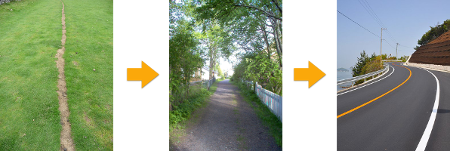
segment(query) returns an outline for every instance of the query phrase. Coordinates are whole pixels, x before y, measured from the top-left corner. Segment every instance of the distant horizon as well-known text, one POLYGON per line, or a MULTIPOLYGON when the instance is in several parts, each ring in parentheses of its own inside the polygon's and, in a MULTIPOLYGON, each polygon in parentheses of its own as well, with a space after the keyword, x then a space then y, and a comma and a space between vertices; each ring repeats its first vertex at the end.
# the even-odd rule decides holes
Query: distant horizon
POLYGON ((340 68, 347 69, 351 69, 352 67, 347 68, 341 67, 336 68, 338 69, 342 69, 340 68))

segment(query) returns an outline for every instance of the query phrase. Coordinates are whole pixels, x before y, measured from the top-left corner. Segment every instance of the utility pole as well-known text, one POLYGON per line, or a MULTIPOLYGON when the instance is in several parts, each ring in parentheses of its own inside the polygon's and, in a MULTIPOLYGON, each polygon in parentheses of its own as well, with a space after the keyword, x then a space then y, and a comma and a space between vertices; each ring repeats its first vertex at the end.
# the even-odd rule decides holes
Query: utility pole
POLYGON ((381 28, 381 32, 380 43, 380 63, 382 66, 382 39, 383 41, 382 36, 382 31, 387 29, 385 28, 381 28))
POLYGON ((396 51, 396 58, 398 61, 398 56, 397 49, 399 44, 397 42, 396 51))

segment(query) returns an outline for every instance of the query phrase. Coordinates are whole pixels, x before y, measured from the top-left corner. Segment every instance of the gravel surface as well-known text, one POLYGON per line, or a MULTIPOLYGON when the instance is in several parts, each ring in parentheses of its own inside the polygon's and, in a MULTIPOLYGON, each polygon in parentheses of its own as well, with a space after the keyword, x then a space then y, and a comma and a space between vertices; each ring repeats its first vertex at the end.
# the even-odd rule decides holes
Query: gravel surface
POLYGON ((228 79, 218 83, 218 87, 215 93, 211 96, 210 101, 206 107, 193 114, 198 114, 198 119, 187 126, 185 135, 180 138, 180 142, 175 144, 171 144, 171 150, 193 150, 197 151, 212 150, 253 150, 257 151, 268 150, 281 150, 281 147, 278 146, 272 136, 270 136, 268 128, 262 125, 262 123, 253 110, 250 105, 243 100, 239 93, 239 89, 230 83, 228 79))

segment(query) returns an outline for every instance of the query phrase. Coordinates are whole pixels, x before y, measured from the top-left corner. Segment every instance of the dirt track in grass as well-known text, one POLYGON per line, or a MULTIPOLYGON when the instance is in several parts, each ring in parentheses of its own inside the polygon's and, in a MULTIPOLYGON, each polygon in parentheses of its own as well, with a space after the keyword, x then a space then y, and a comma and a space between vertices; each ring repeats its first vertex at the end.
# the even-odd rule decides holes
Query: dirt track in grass
POLYGON ((67 98, 67 90, 64 72, 64 68, 65 62, 63 57, 65 50, 66 34, 65 17, 64 8, 64 4, 61 0, 62 6, 62 35, 61 44, 62 48, 57 50, 57 52, 55 58, 57 58, 56 65, 58 69, 59 74, 58 77, 58 89, 59 109, 61 116, 61 121, 62 129, 60 139, 61 145, 60 150, 67 151, 71 151, 75 150, 73 140, 71 136, 71 125, 68 118, 69 118, 70 112, 68 107, 67 98))

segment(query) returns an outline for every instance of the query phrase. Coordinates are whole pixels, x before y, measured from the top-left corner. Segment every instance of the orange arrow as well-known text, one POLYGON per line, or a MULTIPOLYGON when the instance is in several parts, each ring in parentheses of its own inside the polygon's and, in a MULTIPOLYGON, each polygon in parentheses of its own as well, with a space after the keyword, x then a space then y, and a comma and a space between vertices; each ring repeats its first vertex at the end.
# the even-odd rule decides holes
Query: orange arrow
POLYGON ((294 81, 309 81, 309 88, 326 75, 325 74, 324 72, 323 72, 310 62, 309 63, 309 67, 307 68, 294 68, 294 81))
POLYGON ((142 81, 142 88, 145 86, 160 74, 156 72, 145 63, 142 60, 142 68, 127 68, 127 81, 142 81))

